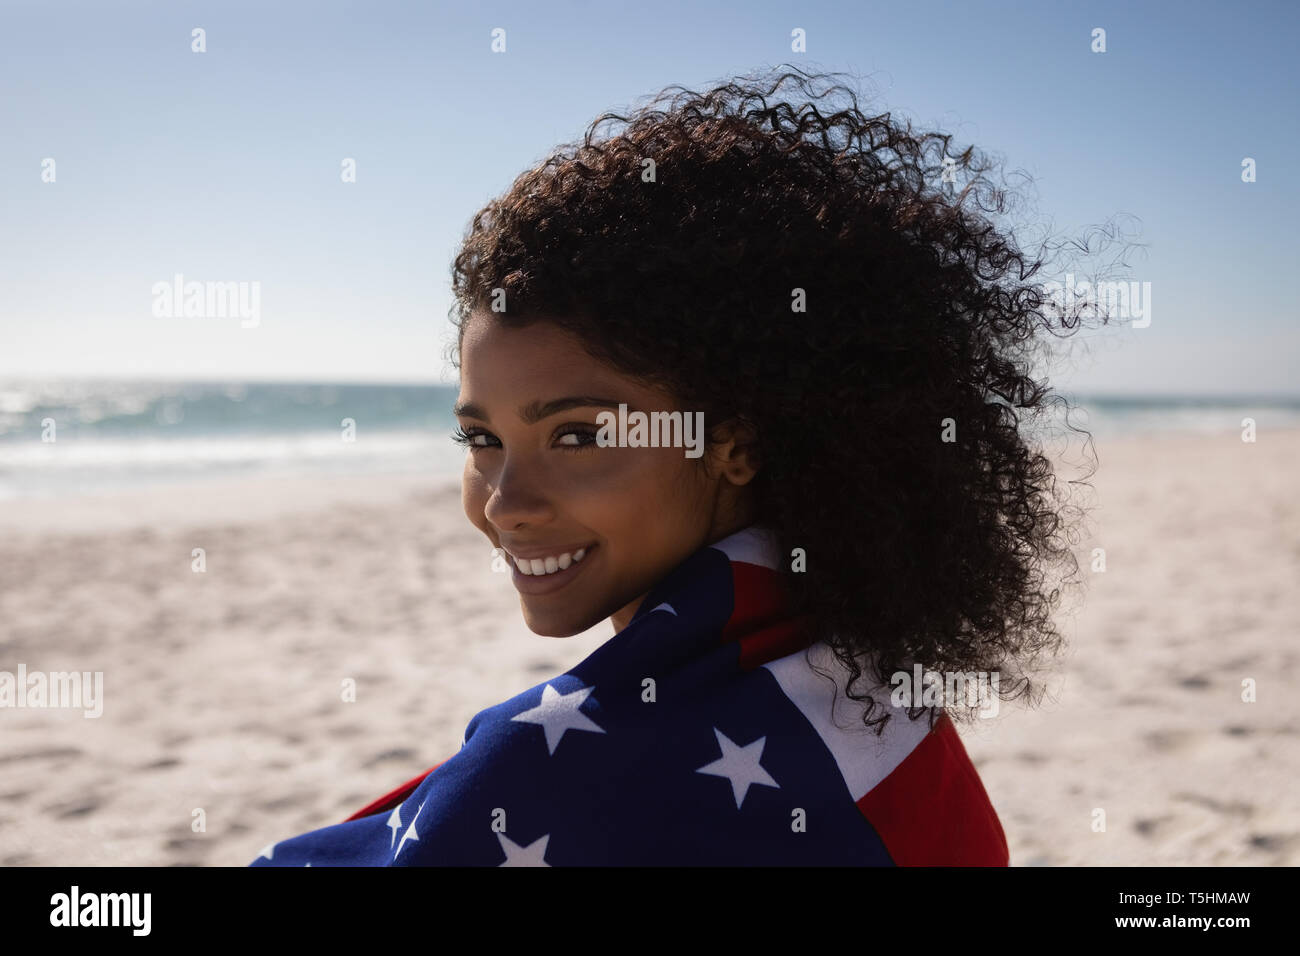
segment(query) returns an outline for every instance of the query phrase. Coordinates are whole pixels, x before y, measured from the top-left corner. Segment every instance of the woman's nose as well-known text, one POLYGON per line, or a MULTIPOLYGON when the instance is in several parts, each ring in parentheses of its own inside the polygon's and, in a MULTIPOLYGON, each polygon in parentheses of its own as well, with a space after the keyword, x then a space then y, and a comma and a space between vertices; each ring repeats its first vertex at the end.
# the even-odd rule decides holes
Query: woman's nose
POLYGON ((502 529, 512 529, 531 524, 543 524, 554 516, 554 505, 551 497, 538 479, 536 472, 516 463, 507 462, 496 477, 496 482, 485 506, 485 515, 492 524, 502 529))

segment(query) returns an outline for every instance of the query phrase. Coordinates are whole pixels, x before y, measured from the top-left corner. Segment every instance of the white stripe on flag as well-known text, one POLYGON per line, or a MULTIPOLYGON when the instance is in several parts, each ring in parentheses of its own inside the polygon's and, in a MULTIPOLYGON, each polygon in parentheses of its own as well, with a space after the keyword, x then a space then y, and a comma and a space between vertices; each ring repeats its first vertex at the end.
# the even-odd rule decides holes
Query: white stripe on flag
POLYGON ((867 728, 861 720, 864 704, 845 698, 844 690, 848 680, 848 670, 835 657, 831 648, 822 641, 810 646, 809 658, 820 670, 832 672, 838 685, 838 693, 828 678, 812 670, 802 650, 762 665, 772 673, 787 697, 815 729, 835 760, 855 803, 875 787, 903 762, 930 731, 929 715, 923 712, 914 720, 909 720, 906 708, 890 705, 889 686, 870 685, 872 678, 865 674, 855 686, 855 694, 861 695, 865 687, 871 686, 871 695, 877 702, 872 719, 887 711, 891 717, 880 736, 876 736, 876 728, 867 728))
POLYGON ((774 570, 778 567, 778 558, 776 536, 771 530, 752 525, 715 543, 711 547, 723 551, 730 560, 753 564, 774 570))

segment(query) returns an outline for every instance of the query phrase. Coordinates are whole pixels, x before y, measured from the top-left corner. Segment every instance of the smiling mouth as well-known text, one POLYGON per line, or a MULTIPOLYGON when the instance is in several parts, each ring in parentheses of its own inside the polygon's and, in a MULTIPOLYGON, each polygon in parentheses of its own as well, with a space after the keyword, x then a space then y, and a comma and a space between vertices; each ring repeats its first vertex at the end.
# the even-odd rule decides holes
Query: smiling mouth
POLYGON ((581 576, 583 569, 591 564, 591 554, 598 549, 598 545, 593 544, 571 552, 549 557, 545 559, 531 559, 527 563, 530 569, 527 573, 521 569, 522 559, 516 559, 512 555, 512 583, 520 593, 533 595, 548 594, 564 587, 581 576), (540 574, 532 572, 531 560, 539 560, 542 564, 544 570, 540 574), (566 556, 570 557, 566 567, 560 567, 560 560, 566 556), (554 566, 555 570, 548 572, 544 569, 549 566, 554 566), (577 553, 583 554, 580 559, 576 558, 577 553))
POLYGON ((581 563, 591 549, 595 547, 594 543, 571 551, 561 552, 541 558, 517 558, 504 548, 514 564, 515 569, 523 575, 541 577, 562 573, 575 564, 581 563))

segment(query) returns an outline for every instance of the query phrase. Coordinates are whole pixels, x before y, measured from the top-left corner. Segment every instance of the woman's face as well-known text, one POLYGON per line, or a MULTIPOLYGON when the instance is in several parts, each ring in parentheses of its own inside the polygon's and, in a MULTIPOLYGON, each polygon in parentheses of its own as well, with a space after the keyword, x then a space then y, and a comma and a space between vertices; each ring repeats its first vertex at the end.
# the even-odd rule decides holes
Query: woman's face
POLYGON ((695 411, 679 407, 668 393, 643 386, 587 355, 575 337, 545 320, 511 330, 480 311, 467 322, 461 344, 461 383, 456 409, 460 428, 470 436, 461 495, 467 517, 497 547, 505 551, 527 626, 542 636, 572 636, 610 617, 616 631, 625 627, 652 586, 695 551, 749 524, 744 488, 754 473, 735 436, 702 458, 687 458, 683 447, 597 446, 598 414, 626 403, 628 411, 695 411), (516 557, 539 571, 567 566, 550 574, 522 574, 516 557))

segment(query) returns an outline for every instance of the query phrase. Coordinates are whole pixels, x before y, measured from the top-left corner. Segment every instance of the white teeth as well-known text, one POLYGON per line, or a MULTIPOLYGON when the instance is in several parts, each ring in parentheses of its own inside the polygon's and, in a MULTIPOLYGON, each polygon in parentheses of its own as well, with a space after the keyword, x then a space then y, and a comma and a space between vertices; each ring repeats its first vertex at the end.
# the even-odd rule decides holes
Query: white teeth
POLYGON ((516 566, 521 573, 527 575, 545 575, 554 573, 568 568, 574 563, 580 562, 585 557, 586 549, 584 548, 572 553, 564 553, 558 556, 549 556, 544 559, 526 559, 514 558, 516 566))

